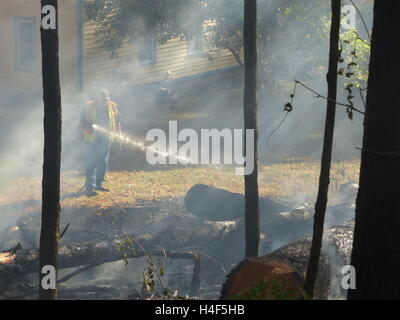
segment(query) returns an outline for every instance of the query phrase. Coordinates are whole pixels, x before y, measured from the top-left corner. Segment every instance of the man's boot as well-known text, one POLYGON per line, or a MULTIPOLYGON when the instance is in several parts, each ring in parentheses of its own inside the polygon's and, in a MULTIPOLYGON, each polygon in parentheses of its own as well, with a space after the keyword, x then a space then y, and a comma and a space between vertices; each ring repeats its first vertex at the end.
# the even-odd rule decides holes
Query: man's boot
POLYGON ((95 189, 99 191, 105 192, 109 192, 109 189, 107 189, 100 185, 101 186, 97 186, 95 189))
POLYGON ((92 197, 93 197, 97 195, 97 193, 93 190, 86 190, 85 194, 87 195, 85 196, 92 197))

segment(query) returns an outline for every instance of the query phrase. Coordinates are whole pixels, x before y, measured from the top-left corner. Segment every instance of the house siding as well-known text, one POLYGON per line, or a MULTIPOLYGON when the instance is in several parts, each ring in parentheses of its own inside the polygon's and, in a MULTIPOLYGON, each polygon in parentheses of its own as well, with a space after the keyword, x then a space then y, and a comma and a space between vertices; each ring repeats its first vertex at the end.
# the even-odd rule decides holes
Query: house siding
POLYGON ((180 38, 172 39, 162 44, 157 44, 156 62, 143 65, 139 63, 139 50, 137 43, 127 44, 117 51, 118 57, 112 60, 110 53, 101 48, 101 44, 95 36, 96 26, 92 24, 85 24, 85 72, 87 83, 105 82, 120 86, 136 86, 156 82, 162 80, 165 76, 167 71, 171 71, 173 78, 178 79, 192 76, 201 73, 205 73, 218 70, 237 65, 235 60, 231 53, 227 50, 215 50, 210 52, 205 48, 203 55, 188 55, 188 43, 180 38))

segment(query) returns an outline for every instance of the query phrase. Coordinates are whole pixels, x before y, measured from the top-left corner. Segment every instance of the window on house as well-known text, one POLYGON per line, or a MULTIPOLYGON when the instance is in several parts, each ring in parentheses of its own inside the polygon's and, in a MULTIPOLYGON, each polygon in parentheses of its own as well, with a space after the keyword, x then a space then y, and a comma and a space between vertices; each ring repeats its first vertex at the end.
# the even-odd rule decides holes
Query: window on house
POLYGON ((204 47, 203 42, 203 38, 202 34, 197 34, 189 37, 187 42, 188 44, 188 52, 187 50, 188 55, 197 55, 203 53, 204 47))
POLYGON ((139 41, 139 51, 138 56, 139 64, 145 65, 146 64, 151 64, 156 62, 157 48, 157 41, 153 38, 146 38, 148 39, 143 39, 139 41))
POLYGON ((15 25, 16 52, 16 69, 26 71, 35 71, 36 67, 35 26, 35 18, 23 17, 15 17, 14 23, 15 25))

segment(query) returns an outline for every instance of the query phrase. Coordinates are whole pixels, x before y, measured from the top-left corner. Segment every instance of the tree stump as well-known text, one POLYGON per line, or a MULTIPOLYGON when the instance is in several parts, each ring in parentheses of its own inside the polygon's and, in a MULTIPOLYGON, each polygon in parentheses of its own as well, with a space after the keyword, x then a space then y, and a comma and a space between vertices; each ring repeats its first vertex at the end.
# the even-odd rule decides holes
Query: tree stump
POLYGON ((284 262, 276 260, 269 260, 265 258, 250 258, 243 261, 228 275, 228 279, 224 285, 221 294, 221 300, 228 300, 301 300, 306 298, 303 290, 303 280, 290 265, 284 262))

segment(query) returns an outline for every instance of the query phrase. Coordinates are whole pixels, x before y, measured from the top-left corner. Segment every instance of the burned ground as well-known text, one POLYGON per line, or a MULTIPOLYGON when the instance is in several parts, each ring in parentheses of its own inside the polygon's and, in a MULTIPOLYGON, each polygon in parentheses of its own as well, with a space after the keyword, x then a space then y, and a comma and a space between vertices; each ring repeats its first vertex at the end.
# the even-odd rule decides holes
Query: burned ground
MULTIPOLYGON (((143 172, 110 172, 106 185, 112 191, 89 198, 78 192, 83 184, 83 177, 76 172, 65 173, 62 178, 62 228, 71 223, 61 242, 62 246, 99 242, 112 239, 123 239, 125 233, 143 239, 143 244, 150 251, 155 249, 202 253, 201 286, 199 296, 203 298, 218 298, 220 287, 226 275, 243 257, 243 224, 241 219, 213 219, 223 221, 208 221, 203 217, 189 212, 184 206, 184 197, 193 185, 201 184, 234 192, 241 196, 243 191, 242 178, 222 168, 181 168, 174 170, 166 170, 143 172)), ((263 177, 270 187, 261 189, 261 194, 294 209, 281 212, 264 209, 262 215, 262 254, 266 254, 280 247, 311 233, 312 219, 312 197, 315 186, 313 175, 318 166, 312 163, 292 163, 268 166, 263 177), (302 192, 298 192, 298 184, 291 182, 300 178, 305 182, 302 192), (278 187, 283 182, 287 182, 286 189, 278 187), (296 192, 296 198, 291 198, 291 192, 296 192)), ((62 284, 61 297, 68 298, 96 299, 103 298, 134 298, 136 290, 140 291, 143 280, 143 272, 148 264, 146 257, 139 259, 130 259, 127 266, 121 261, 106 263, 91 269, 62 284), (82 282, 89 284, 85 287, 80 286, 82 282)), ((40 224, 40 180, 35 178, 16 180, 10 187, 2 189, 1 208, 2 217, 18 217, 3 228, 2 250, 10 248, 20 242, 25 250, 37 247, 40 224)), ((193 261, 158 257, 165 270, 164 285, 171 290, 179 290, 179 295, 189 294, 193 271, 193 261)), ((353 211, 352 202, 354 190, 344 194, 332 189, 336 202, 332 202, 328 216, 332 224, 342 222, 351 216, 353 211)), ((337 186, 348 185, 357 169, 355 162, 335 164, 337 186)), ((62 269, 60 277, 77 268, 62 269)), ((208 210, 207 199, 203 198, 204 210, 208 210)), ((35 279, 30 275, 28 284, 35 279)))

